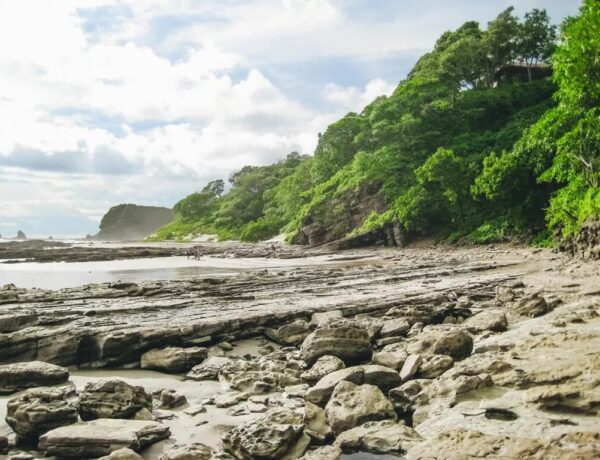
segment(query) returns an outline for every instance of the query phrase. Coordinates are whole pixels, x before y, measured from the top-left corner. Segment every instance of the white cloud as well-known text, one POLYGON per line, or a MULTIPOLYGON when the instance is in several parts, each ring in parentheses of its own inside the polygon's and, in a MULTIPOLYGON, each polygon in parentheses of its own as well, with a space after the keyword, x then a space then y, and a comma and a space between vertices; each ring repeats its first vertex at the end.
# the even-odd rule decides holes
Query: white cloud
POLYGON ((376 97, 384 95, 389 96, 397 86, 381 79, 375 79, 368 82, 363 89, 355 86, 343 87, 333 83, 326 85, 324 92, 324 97, 331 102, 335 103, 349 111, 359 112, 368 104, 373 101, 376 97))
MULTIPOLYGON (((293 99, 270 79, 275 64, 290 63, 301 66, 307 59, 354 58, 362 61, 432 44, 439 32, 463 20, 465 12, 439 1, 437 14, 416 14, 413 2, 405 2, 401 14, 375 21, 347 12, 348 3, 338 0, 266 0, 217 2, 205 0, 23 0, 0 2, 0 221, 18 222, 19 218, 41 215, 79 215, 96 222, 107 207, 122 201, 171 204, 208 180, 225 176, 245 164, 267 164, 294 150, 312 153, 319 131, 349 110, 359 111, 376 96, 390 93, 395 86, 381 78, 342 85, 335 80, 314 95, 328 111, 309 108, 308 101, 293 99), (115 175, 115 165, 123 165, 125 174, 115 175)), ((303 86, 302 75, 295 86, 303 86)))

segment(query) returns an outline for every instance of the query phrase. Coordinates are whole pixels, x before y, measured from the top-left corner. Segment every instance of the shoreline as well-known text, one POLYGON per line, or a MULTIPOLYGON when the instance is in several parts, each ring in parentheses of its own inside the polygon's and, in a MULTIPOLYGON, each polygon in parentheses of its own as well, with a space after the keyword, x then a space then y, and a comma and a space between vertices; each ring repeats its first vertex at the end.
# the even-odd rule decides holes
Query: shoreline
MULTIPOLYGON (((583 262, 547 250, 499 246, 479 248, 393 250, 386 248, 346 251, 314 257, 278 261, 284 266, 256 267, 222 278, 193 277, 189 279, 97 284, 55 291, 0 289, 0 324, 12 313, 16 331, 0 333, 0 367, 14 362, 39 360, 71 368, 75 380, 111 377, 132 382, 126 375, 146 375, 139 362, 149 350, 206 349, 209 358, 225 359, 222 370, 197 378, 205 363, 194 367, 185 381, 167 374, 168 387, 188 399, 188 406, 160 410, 155 395, 152 417, 171 429, 170 438, 140 452, 145 459, 170 458, 169 449, 195 449, 193 442, 206 443, 210 456, 197 458, 244 458, 264 430, 272 434, 274 417, 285 417, 284 426, 294 427, 294 442, 270 434, 264 441, 287 450, 287 458, 326 459, 349 458, 445 458, 449 451, 490 457, 500 448, 519 458, 528 458, 526 452, 543 451, 546 458, 596 458, 600 436, 600 386, 592 380, 600 369, 600 317, 599 262, 583 262), (345 362, 343 375, 327 393, 338 405, 352 404, 349 412, 334 410, 318 388, 337 373, 330 370, 319 381, 301 378, 312 367, 308 344, 323 327, 332 327, 333 337, 321 345, 346 360, 347 353, 359 352, 346 327, 362 329, 367 335, 371 357, 345 362), (360 400, 358 390, 379 393, 385 400, 360 400), (207 412, 187 416, 186 407, 206 404, 207 412), (339 430, 340 417, 355 428, 339 430), (380 404, 392 404, 395 416, 385 412, 380 404), (311 410, 319 415, 320 439, 311 410), (367 418, 357 419, 349 414, 368 412, 367 418), (454 336, 471 344, 457 347, 454 336), (432 353, 432 343, 447 343, 432 353), (418 356, 411 374, 405 369, 418 356), (25 312, 31 313, 30 318, 16 318, 25 312), (247 341, 257 344, 245 349, 247 341), (318 401, 315 409, 308 401, 318 401)), ((242 265, 246 259, 223 253, 213 260, 242 265)), ((155 383, 144 382, 147 392, 159 391, 160 373, 155 383)))

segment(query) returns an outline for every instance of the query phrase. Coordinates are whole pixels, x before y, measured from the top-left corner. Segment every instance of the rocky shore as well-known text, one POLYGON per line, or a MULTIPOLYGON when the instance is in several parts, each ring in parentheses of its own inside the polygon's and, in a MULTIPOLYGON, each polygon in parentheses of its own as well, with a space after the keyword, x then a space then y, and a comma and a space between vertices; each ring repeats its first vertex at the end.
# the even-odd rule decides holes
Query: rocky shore
POLYGON ((399 456, 411 459, 514 458, 591 459, 600 457, 600 267, 597 262, 581 262, 543 250, 494 247, 462 250, 386 249, 346 252, 330 256, 331 264, 273 270, 251 271, 225 278, 198 278, 182 281, 101 284, 54 291, 20 289, 9 285, 0 289, 0 391, 4 396, 6 426, 0 423, 0 449, 17 459, 46 455, 68 458, 147 459, 336 459, 354 452, 399 456), (155 379, 129 378, 137 372, 155 379))

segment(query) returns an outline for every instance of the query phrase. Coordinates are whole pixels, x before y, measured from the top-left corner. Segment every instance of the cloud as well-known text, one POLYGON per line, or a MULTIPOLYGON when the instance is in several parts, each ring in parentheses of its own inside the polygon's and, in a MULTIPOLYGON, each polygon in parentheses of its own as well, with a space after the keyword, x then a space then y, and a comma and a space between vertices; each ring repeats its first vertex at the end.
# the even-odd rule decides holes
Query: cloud
POLYGON ((335 103, 349 111, 360 112, 363 108, 377 97, 383 95, 389 96, 397 86, 381 79, 375 79, 368 82, 363 89, 355 86, 343 87, 333 83, 326 85, 324 92, 324 97, 328 100, 335 103))
MULTIPOLYGON (((349 110, 359 111, 376 96, 390 93, 396 82, 402 79, 420 52, 430 46, 441 32, 473 17, 487 21, 508 4, 508 0, 495 0, 488 2, 384 1, 375 6, 368 0, 230 0, 219 2, 204 0, 23 0, 0 3, 0 42, 6 44, 0 56, 0 222, 30 222, 30 232, 46 221, 44 233, 51 223, 70 222, 78 232, 94 232, 97 221, 108 207, 120 202, 171 205, 190 192, 199 189, 209 180, 225 176, 246 164, 268 164, 295 150, 312 154, 320 131, 349 110)), ((552 12, 575 12, 575 3, 555 0, 548 2, 552 12)), ((516 0, 519 9, 538 6, 543 0, 516 0)))

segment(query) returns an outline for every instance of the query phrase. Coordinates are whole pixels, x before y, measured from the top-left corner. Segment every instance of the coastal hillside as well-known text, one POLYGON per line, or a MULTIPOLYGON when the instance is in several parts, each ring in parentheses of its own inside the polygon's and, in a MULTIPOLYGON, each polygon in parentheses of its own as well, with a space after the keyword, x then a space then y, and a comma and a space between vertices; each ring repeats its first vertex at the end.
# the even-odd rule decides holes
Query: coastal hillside
POLYGON ((431 51, 422 56, 409 74, 389 97, 379 97, 358 113, 350 113, 328 127, 320 136, 313 156, 289 155, 286 159, 269 166, 246 166, 230 177, 228 189, 223 181, 215 181, 176 204, 174 220, 159 230, 156 239, 184 239, 194 234, 207 233, 250 241, 265 240, 283 232, 291 242, 316 245, 351 237, 369 243, 401 245, 412 239, 430 236, 452 242, 489 243, 517 238, 544 246, 576 235, 585 221, 600 213, 600 7, 597 1, 584 1, 579 16, 567 19, 560 28, 553 25, 545 10, 534 9, 519 19, 509 7, 484 27, 472 20, 441 36, 431 51))
POLYGON ((93 238, 99 240, 128 241, 139 241, 150 235, 160 227, 171 221, 173 217, 173 212, 170 208, 147 206, 141 206, 133 204, 121 204, 111 208, 103 217, 100 224, 100 232, 93 238))

